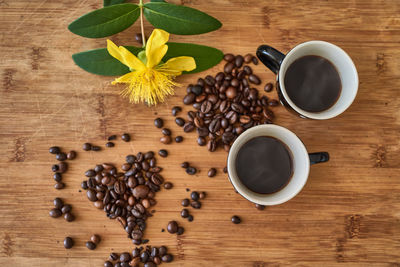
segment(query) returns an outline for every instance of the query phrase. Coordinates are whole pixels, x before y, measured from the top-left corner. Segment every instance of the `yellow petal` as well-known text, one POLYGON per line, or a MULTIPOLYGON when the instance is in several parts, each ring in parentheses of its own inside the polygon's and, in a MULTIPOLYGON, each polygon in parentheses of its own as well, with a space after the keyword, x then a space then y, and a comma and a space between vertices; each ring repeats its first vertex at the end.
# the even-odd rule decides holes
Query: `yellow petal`
POLYGON ((134 72, 130 72, 120 77, 115 79, 112 83, 113 85, 117 83, 131 83, 132 81, 133 76, 134 78, 134 72))
POLYGON ((148 68, 152 68, 157 65, 159 64, 159 63, 166 53, 168 49, 168 46, 164 44, 169 41, 169 33, 163 30, 157 29, 153 30, 153 31, 146 44, 146 48, 147 66, 148 68))
POLYGON ((169 59, 166 63, 161 66, 160 70, 167 73, 171 73, 171 74, 176 76, 181 74, 183 70, 184 71, 190 71, 195 69, 196 68, 196 64, 194 58, 192 57, 184 56, 180 56, 182 57, 177 57, 169 59))
POLYGON ((112 56, 131 69, 138 70, 145 68, 145 65, 134 55, 128 50, 125 47, 121 46, 117 47, 111 40, 107 40, 107 49, 110 55, 112 56))

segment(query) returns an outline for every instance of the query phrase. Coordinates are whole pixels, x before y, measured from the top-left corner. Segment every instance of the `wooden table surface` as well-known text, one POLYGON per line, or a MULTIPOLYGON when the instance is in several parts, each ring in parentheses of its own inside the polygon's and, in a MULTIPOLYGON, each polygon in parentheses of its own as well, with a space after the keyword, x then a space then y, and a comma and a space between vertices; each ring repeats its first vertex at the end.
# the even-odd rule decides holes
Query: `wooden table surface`
MULTIPOLYGON (((0 76, 0 148, 0 266, 101 266, 111 251, 132 251, 133 245, 117 222, 106 218, 104 212, 96 209, 79 190, 84 171, 101 162, 123 163, 126 154, 167 148, 171 156, 159 159, 160 166, 164 167, 163 176, 174 184, 173 190, 158 193, 155 217, 150 218, 145 235, 152 245, 167 245, 175 255, 175 261, 167 266, 336 266, 400 266, 400 4, 399 0, 307 1, 212 0, 208 1, 192 0, 171 1, 203 10, 220 19, 225 25, 218 31, 198 36, 172 36, 171 40, 194 42, 214 46, 231 53, 254 53, 259 44, 269 44, 285 52, 302 41, 319 39, 337 44, 350 54, 358 69, 360 82, 359 92, 353 105, 339 117, 324 121, 303 120, 290 114, 282 107, 275 108, 276 123, 292 130, 303 140, 309 151, 330 151, 330 162, 312 167, 308 183, 300 194, 289 202, 261 211, 235 193, 222 169, 225 165, 227 153, 223 151, 211 153, 196 144, 194 133, 184 135, 184 143, 161 146, 158 140, 162 133, 153 126, 153 119, 159 115, 176 136, 183 133, 174 122, 170 112, 172 105, 181 105, 187 84, 221 69, 222 64, 201 74, 185 76, 177 79, 182 85, 167 102, 154 108, 130 104, 118 95, 120 87, 110 85, 111 78, 88 74, 74 65, 70 55, 76 52, 106 46, 105 39, 87 39, 74 35, 67 30, 68 24, 77 17, 101 6, 101 0, 0 0, 0 76), (51 145, 59 145, 65 150, 78 149, 78 158, 70 164, 70 171, 63 177, 67 187, 60 191, 55 190, 50 167, 56 160, 47 151, 51 145), (191 211, 196 219, 190 223, 180 217, 180 200, 188 195, 186 189, 207 191, 208 195, 201 210, 191 211), (98 152, 82 152, 81 145, 87 141, 104 146, 107 135, 132 133, 133 141, 128 144, 118 140, 116 147, 98 152), (61 197, 72 205, 76 220, 72 223, 48 217, 54 197, 61 197), (171 219, 178 220, 187 230, 181 237, 160 232, 171 219), (178 165, 186 159, 200 169, 200 174, 190 178, 178 165), (104 239, 95 251, 89 251, 83 245, 94 232, 104 239), (61 242, 67 234, 75 238, 76 246, 67 252, 61 242), (209 167, 217 167, 220 173, 212 180, 206 174, 209 167), (244 221, 239 225, 231 224, 230 219, 236 213, 244 221)), ((133 34, 139 31, 139 23, 112 39, 120 44, 134 44, 133 34)), ((260 64, 254 68, 265 82, 274 80, 274 75, 260 64)), ((146 33, 151 31, 150 25, 146 24, 146 33)))

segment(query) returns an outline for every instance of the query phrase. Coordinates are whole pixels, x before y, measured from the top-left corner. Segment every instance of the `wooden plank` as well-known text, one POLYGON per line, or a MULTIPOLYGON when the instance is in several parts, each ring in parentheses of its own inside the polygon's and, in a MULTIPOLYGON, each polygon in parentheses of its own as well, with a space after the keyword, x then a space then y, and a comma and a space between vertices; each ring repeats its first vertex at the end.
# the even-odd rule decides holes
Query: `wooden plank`
MULTIPOLYGON (((235 193, 222 169, 225 165, 227 153, 223 151, 211 153, 196 145, 194 134, 183 134, 173 121, 170 111, 174 105, 181 105, 186 85, 208 74, 214 74, 222 69, 222 64, 201 74, 178 77, 182 86, 164 104, 150 108, 140 105, 132 105, 118 95, 120 87, 110 85, 111 78, 87 74, 72 63, 71 56, 75 52, 105 46, 105 39, 87 39, 76 36, 67 31, 67 25, 77 17, 101 6, 101 1, 3 0, 0 4, 0 73, 1 77, 0 98, 0 165, 0 265, 5 266, 101 266, 111 251, 130 251, 134 247, 117 222, 107 219, 102 211, 96 210, 79 189, 85 170, 100 162, 123 163, 126 154, 166 147, 170 153, 169 158, 159 158, 159 165, 164 167, 163 176, 174 183, 174 189, 157 193, 156 213, 148 222, 146 236, 152 245, 167 245, 177 259, 169 266, 336 266, 398 266, 400 262, 400 143, 400 49, 400 4, 398 0, 384 1, 293 1, 222 0, 200 1, 194 0, 170 1, 204 10, 222 21, 225 25, 218 31, 198 36, 171 36, 171 41, 192 42, 214 46, 231 53, 253 53, 259 44, 269 44, 285 52, 298 43, 314 39, 330 41, 340 46, 349 53, 358 68, 360 81, 359 93, 352 107, 339 117, 325 121, 302 120, 291 115, 282 107, 275 108, 277 123, 295 132, 304 142, 310 151, 329 151, 332 159, 329 163, 313 166, 308 183, 302 192, 290 202, 261 211, 235 193), (66 150, 74 149, 80 152, 64 179, 68 187, 61 191, 54 191, 50 168, 55 159, 46 151, 52 145, 60 145, 66 150), (186 188, 206 191, 208 195, 201 210, 193 210, 195 220, 191 223, 179 218, 180 200, 188 195, 186 188), (55 196, 60 196, 73 206, 77 220, 69 224, 62 219, 50 219, 48 214, 55 196), (80 151, 82 143, 88 141, 104 146, 107 135, 132 133, 133 141, 129 143, 118 141, 115 148, 96 153, 80 151), (156 116, 162 117, 175 136, 184 135, 184 143, 161 146, 158 140, 162 134, 152 124, 156 116), (187 230, 180 238, 161 231, 172 218, 178 220, 187 230), (93 232, 100 234, 103 240, 95 251, 88 251, 83 245, 93 232), (195 177, 188 177, 178 164, 187 160, 201 170, 195 177), (67 252, 61 242, 66 235, 74 236, 77 245, 67 252), (211 179, 205 175, 210 167, 218 167, 218 175, 211 179), (234 214, 240 215, 244 222, 234 226, 229 219, 234 214)), ((111 38, 119 44, 134 44, 132 36, 140 29, 137 25, 111 38)), ((253 68, 265 82, 276 78, 261 64, 253 68)), ((150 34, 151 26, 146 23, 146 32, 150 34)))

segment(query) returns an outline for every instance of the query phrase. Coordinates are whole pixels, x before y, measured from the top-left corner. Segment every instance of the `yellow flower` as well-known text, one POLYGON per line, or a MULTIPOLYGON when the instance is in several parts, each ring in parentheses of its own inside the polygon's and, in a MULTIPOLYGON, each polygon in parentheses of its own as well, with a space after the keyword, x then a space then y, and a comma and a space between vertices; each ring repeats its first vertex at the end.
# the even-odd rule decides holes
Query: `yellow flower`
POLYGON ((194 58, 186 56, 171 58, 166 63, 161 62, 168 49, 167 42, 169 38, 169 33, 159 29, 155 29, 151 35, 147 42, 145 51, 146 59, 144 63, 123 46, 117 46, 111 41, 107 39, 107 49, 109 54, 130 68, 130 72, 114 80, 111 84, 121 83, 125 83, 129 85, 121 93, 124 97, 129 97, 130 102, 138 103, 139 102, 146 102, 149 106, 164 101, 165 96, 173 94, 173 87, 178 85, 172 80, 177 76, 182 74, 182 71, 190 71, 196 68, 196 64, 194 58))

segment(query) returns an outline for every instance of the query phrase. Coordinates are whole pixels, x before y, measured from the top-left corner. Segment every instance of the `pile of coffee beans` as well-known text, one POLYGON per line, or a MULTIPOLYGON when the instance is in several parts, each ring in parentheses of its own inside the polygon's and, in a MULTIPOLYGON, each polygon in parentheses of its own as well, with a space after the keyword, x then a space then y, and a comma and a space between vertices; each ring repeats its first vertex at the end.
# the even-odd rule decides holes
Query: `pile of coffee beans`
POLYGON ((53 218, 57 218, 63 216, 66 221, 68 222, 72 222, 75 218, 75 216, 71 213, 72 209, 71 205, 67 204, 64 203, 62 199, 57 197, 53 200, 54 208, 50 210, 49 215, 53 218))
POLYGON ((104 210, 108 218, 117 220, 125 230, 135 246, 149 241, 143 239, 143 234, 146 227, 146 219, 153 215, 147 210, 156 204, 154 197, 156 192, 158 192, 164 182, 164 178, 160 174, 162 168, 158 166, 154 153, 150 151, 146 153, 139 152, 135 155, 130 155, 126 156, 126 162, 121 166, 122 172, 118 171, 114 165, 108 163, 104 163, 86 171, 85 175, 88 179, 82 182, 81 187, 86 190, 88 199, 93 203, 96 208, 104 210))
POLYGON ((185 169, 187 174, 191 175, 195 175, 197 173, 197 169, 195 167, 191 166, 189 162, 183 162, 182 164, 181 162, 181 167, 185 169))
POLYGON ((51 169, 54 172, 53 177, 56 183, 55 182, 54 188, 58 190, 62 189, 66 186, 65 185, 62 181, 62 174, 68 171, 68 164, 65 160, 72 160, 76 158, 77 154, 75 151, 71 151, 67 153, 61 151, 61 148, 57 146, 49 147, 49 151, 51 154, 55 154, 56 159, 60 162, 57 164, 52 165, 51 169))
MULTIPOLYGON (((261 79, 254 74, 252 68, 244 63, 256 62, 256 58, 250 54, 245 57, 239 55, 235 56, 231 54, 226 54, 224 58, 227 62, 224 68, 224 72, 220 72, 214 76, 208 75, 204 78, 199 78, 196 84, 190 84, 187 88, 187 93, 182 100, 185 105, 192 105, 195 110, 189 111, 187 115, 188 121, 178 117, 175 121, 177 125, 183 127, 183 132, 191 132, 196 130, 198 135, 197 142, 200 146, 207 146, 208 150, 212 152, 221 146, 228 152, 233 141, 243 132, 253 126, 263 124, 269 124, 273 121, 274 115, 270 108, 279 105, 278 101, 274 99, 269 99, 266 95, 260 96, 258 90, 251 85, 261 85, 261 79)), ((265 87, 270 92, 272 83, 265 87)))
POLYGON ((142 262, 144 267, 154 267, 164 262, 168 263, 173 261, 173 255, 169 254, 166 246, 156 247, 146 246, 146 248, 141 247, 133 249, 132 253, 124 252, 119 255, 116 253, 111 253, 108 260, 104 262, 104 267, 138 267, 142 262))
MULTIPOLYGON (((186 198, 181 201, 181 205, 184 207, 186 207, 190 206, 195 209, 200 209, 202 205, 201 200, 205 199, 206 195, 206 192, 202 192, 198 193, 197 191, 192 191, 190 195, 191 200, 190 200, 187 198, 186 198)), ((181 210, 181 217, 183 218, 187 218, 189 222, 193 221, 194 217, 190 214, 188 209, 185 208, 181 210)))

